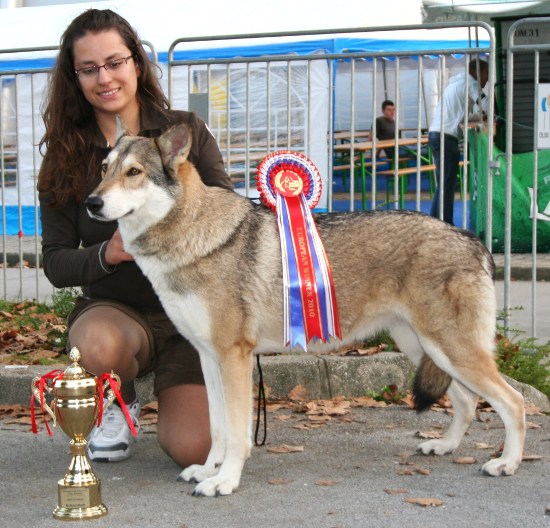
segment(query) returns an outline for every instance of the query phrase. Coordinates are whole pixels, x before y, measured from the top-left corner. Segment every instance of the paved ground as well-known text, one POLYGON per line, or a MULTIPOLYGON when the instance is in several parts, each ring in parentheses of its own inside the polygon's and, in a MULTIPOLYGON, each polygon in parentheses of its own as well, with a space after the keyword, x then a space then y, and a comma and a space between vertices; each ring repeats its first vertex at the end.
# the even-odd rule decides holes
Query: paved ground
MULTIPOLYGON (((449 416, 431 411, 419 416, 402 406, 383 409, 355 409, 343 420, 334 418, 323 428, 310 430, 296 429, 305 419, 304 415, 283 410, 269 415, 268 446, 254 448, 243 474, 240 488, 230 497, 200 498, 190 496, 194 485, 176 482, 179 470, 161 451, 153 434, 141 434, 131 457, 126 463, 94 464, 94 470, 102 482, 103 501, 109 509, 109 515, 86 525, 104 528, 231 528, 254 527, 289 528, 385 528, 496 527, 517 528, 550 526, 550 516, 545 513, 550 504, 550 416, 530 416, 525 454, 543 457, 523 464, 514 477, 484 477, 478 470, 502 441, 504 432, 500 420, 492 414, 482 413, 483 422, 475 422, 458 450, 452 456, 427 457, 415 453, 418 432, 439 431, 449 423, 449 416), (288 454, 272 454, 267 449, 283 445, 303 446, 303 452, 288 454), (409 499, 438 499, 442 505, 424 507, 405 501, 409 499), (474 457, 475 463, 466 466, 452 462, 458 457, 474 457)), ((55 428, 52 441, 43 429, 36 437, 29 433, 0 429, 2 497, 0 511, 3 527, 55 528, 62 525, 50 515, 56 504, 56 482, 64 475, 69 459, 67 437, 55 428)))

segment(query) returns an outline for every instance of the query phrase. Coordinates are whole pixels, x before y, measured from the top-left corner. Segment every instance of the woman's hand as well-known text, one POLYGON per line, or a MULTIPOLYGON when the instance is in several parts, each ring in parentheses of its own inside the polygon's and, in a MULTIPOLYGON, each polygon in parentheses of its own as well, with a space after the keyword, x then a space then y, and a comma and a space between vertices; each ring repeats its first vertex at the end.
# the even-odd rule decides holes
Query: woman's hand
POLYGON ((125 251, 121 235, 118 228, 114 233, 112 237, 109 241, 106 246, 105 253, 105 260, 108 265, 114 266, 122 262, 130 261, 134 260, 133 256, 125 251))

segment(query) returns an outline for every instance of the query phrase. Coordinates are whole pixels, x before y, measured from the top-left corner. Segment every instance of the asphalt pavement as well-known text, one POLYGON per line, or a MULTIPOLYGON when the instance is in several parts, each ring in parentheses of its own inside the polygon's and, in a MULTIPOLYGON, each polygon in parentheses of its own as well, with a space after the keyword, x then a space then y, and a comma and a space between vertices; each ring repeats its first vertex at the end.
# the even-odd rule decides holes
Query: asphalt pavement
MULTIPOLYGON (((381 409, 354 408, 349 415, 334 418, 318 429, 303 429, 307 417, 285 409, 269 414, 267 445, 254 448, 244 470, 239 489, 231 496, 212 498, 192 497, 193 484, 177 482, 178 468, 159 448, 154 434, 140 434, 129 461, 92 466, 101 481, 103 501, 109 511, 108 516, 85 523, 100 528, 239 528, 246 527, 293 528, 462 527, 549 527, 550 519, 547 510, 550 506, 550 416, 529 416, 525 453, 532 460, 523 462, 515 476, 507 477, 486 477, 478 470, 504 440, 502 422, 492 413, 480 413, 481 421, 475 421, 460 446, 453 454, 442 457, 417 455, 418 435, 441 432, 451 419, 446 413, 430 411, 419 415, 404 406, 381 409), (283 445, 303 447, 301 452, 274 454, 268 450, 283 445), (473 463, 456 463, 462 458, 473 458, 473 463), (417 500, 440 505, 419 506, 417 500)), ((51 516, 57 500, 57 481, 64 475, 69 459, 67 437, 57 428, 51 440, 43 428, 39 434, 0 429, 2 497, 0 511, 3 526, 45 528, 62 526, 51 516)))

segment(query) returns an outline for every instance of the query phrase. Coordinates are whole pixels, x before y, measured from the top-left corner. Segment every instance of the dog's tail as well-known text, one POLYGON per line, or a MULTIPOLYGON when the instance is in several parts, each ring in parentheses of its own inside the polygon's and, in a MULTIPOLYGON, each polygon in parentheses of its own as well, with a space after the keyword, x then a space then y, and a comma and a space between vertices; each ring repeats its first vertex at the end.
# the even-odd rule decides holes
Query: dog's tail
POLYGON ((413 385, 413 394, 415 405, 415 409, 419 412, 427 410, 445 394, 452 380, 449 375, 438 367, 428 355, 424 354, 416 372, 413 385))

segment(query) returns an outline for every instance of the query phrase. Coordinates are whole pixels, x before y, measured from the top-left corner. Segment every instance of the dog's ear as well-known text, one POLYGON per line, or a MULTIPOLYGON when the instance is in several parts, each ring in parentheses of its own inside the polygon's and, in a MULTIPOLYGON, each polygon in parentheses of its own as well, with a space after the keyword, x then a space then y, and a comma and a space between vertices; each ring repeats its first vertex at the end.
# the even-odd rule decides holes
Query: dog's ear
POLYGON ((127 135, 131 135, 129 131, 120 114, 116 114, 115 118, 116 124, 116 132, 115 134, 117 144, 121 137, 127 135))
POLYGON ((177 167, 187 159, 191 147, 192 139, 190 128, 185 124, 180 124, 170 128, 157 139, 157 143, 162 159, 163 166, 168 169, 173 175, 177 171, 177 167))

